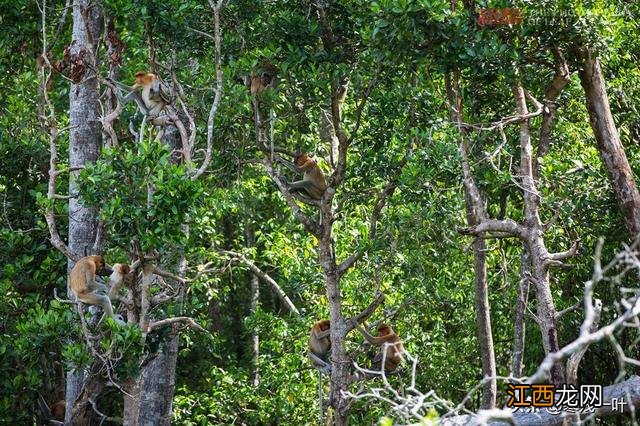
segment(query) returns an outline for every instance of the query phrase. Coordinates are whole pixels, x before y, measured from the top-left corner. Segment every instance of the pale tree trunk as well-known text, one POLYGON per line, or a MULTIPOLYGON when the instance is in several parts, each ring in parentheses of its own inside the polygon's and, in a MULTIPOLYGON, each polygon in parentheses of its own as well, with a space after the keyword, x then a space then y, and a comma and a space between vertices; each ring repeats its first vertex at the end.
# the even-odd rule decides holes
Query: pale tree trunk
MULTIPOLYGON (((172 403, 175 387, 175 378, 179 341, 179 337, 176 332, 170 336, 168 340, 162 344, 157 353, 142 369, 137 382, 132 387, 137 393, 137 407, 131 407, 131 415, 138 416, 130 418, 126 424, 136 426, 162 426, 171 424, 172 410, 172 403)), ((168 125, 162 139, 164 143, 170 146, 174 150, 181 149, 181 138, 177 127, 168 125)), ((183 277, 186 272, 187 263, 182 253, 177 264, 177 275, 183 277)), ((189 233, 188 226, 183 224, 182 228, 185 233, 189 233)), ((179 156, 174 156, 172 162, 180 161, 179 156)))
POLYGON ((528 303, 530 284, 530 268, 531 262, 527 247, 523 244, 521 256, 520 279, 514 316, 514 344, 512 352, 512 358, 511 377, 518 378, 522 377, 522 372, 524 357, 526 330, 526 312, 528 303))
MULTIPOLYGON (((529 123, 528 119, 523 119, 520 124, 520 146, 521 160, 520 169, 524 206, 523 238, 527 244, 531 265, 531 276, 536 289, 537 307, 537 319, 542 335, 542 340, 545 353, 555 352, 559 349, 556 323, 557 315, 549 283, 549 261, 552 257, 546 248, 543 236, 545 231, 539 216, 540 197, 534 176, 533 167, 533 153, 529 123)), ((521 116, 526 116, 528 112, 524 90, 518 83, 513 90, 517 112, 521 116)), ((564 381, 564 367, 558 363, 551 369, 551 382, 559 387, 564 381)))
POLYGON ((640 196, 634 178, 611 113, 606 87, 599 60, 591 49, 585 47, 582 52, 583 60, 583 66, 580 72, 581 83, 586 95, 586 102, 591 124, 597 143, 598 149, 609 178, 610 183, 623 214, 625 225, 634 239, 640 232, 640 196))
MULTIPOLYGON (((102 140, 99 118, 99 91, 98 82, 92 71, 86 69, 79 83, 71 83, 70 92, 70 118, 69 163, 70 167, 84 166, 86 162, 93 162, 98 158, 102 140)), ((79 172, 71 172, 69 184, 69 192, 72 196, 69 201, 69 223, 68 240, 70 251, 81 258, 85 253, 92 254, 97 234, 97 218, 94 210, 83 206, 77 198, 78 188, 75 180, 79 172)), ((98 46, 94 42, 100 39, 101 25, 101 6, 99 1, 73 0, 73 24, 71 50, 72 54, 81 55, 83 50, 87 52, 83 62, 93 62, 92 54, 98 46), (86 24, 81 10, 86 10, 86 24), (90 3, 90 8, 86 9, 90 3)), ((71 408, 82 390, 85 377, 84 371, 71 371, 67 373, 66 394, 66 406, 71 408)), ((70 424, 73 409, 66 409, 65 422, 70 424)), ((73 266, 71 259, 68 263, 68 274, 73 266)), ((69 287, 67 293, 70 298, 75 299, 69 287)), ((89 417, 83 416, 87 421, 89 417)))
MULTIPOLYGON (((542 109, 542 119, 536 156, 532 157, 533 151, 528 121, 524 120, 520 125, 521 145, 521 170, 523 182, 523 197, 525 201, 525 224, 530 240, 524 242, 521 257, 520 279, 515 313, 514 330, 514 341, 511 376, 515 378, 521 378, 524 359, 526 328, 526 313, 529 297, 530 281, 546 287, 538 295, 538 304, 541 296, 545 301, 547 315, 551 315, 544 322, 555 323, 556 315, 549 288, 548 276, 548 255, 542 237, 545 231, 539 217, 540 196, 537 191, 540 178, 540 166, 542 158, 548 153, 551 145, 556 110, 555 101, 569 81, 570 72, 560 49, 555 48, 551 50, 554 57, 555 71, 554 77, 546 89, 542 109), (538 277, 532 277, 532 271, 537 271, 538 277), (538 253, 538 257, 532 258, 532 252, 538 253)), ((547 347, 557 347, 557 333, 554 326, 543 331, 543 342, 547 341, 547 347), (552 338, 549 333, 556 336, 552 338)), ((517 86, 515 95, 519 113, 525 114, 527 109, 522 88, 517 86)), ((561 379, 562 371, 553 370, 557 381, 561 379)))
POLYGON ((177 334, 171 337, 159 350, 158 354, 143 368, 140 380, 140 400, 138 418, 138 425, 143 426, 162 426, 171 424, 172 408, 172 402, 175 385, 175 373, 177 361, 179 338, 177 334))
MULTIPOLYGON (((482 409, 490 409, 495 407, 497 393, 496 368, 488 295, 486 247, 484 238, 476 237, 472 245, 474 258, 475 298, 477 333, 481 357, 481 365, 484 382, 483 386, 482 409)), ((446 76, 445 81, 449 102, 451 118, 458 128, 461 138, 459 151, 461 158, 468 226, 475 226, 481 223, 487 216, 483 197, 473 178, 469 160, 469 146, 467 133, 463 126, 463 104, 459 86, 459 71, 455 70, 452 74, 446 76)))
MULTIPOLYGON (((324 273, 330 312, 331 329, 331 359, 332 363, 330 403, 333 408, 333 426, 342 426, 347 424, 348 404, 342 392, 348 390, 349 371, 351 363, 345 348, 345 339, 347 332, 347 327, 341 309, 341 301, 340 279, 333 254, 330 226, 328 226, 318 243, 318 251, 319 261, 324 273)), ((330 208, 322 210, 330 215, 330 208)), ((330 218, 326 223, 331 223, 330 218)))
MULTIPOLYGON (((258 387, 260 382, 259 363, 259 343, 260 341, 257 327, 252 330, 251 359, 251 366, 252 364, 250 379, 252 386, 258 387)), ((259 277, 254 273, 250 273, 250 289, 251 293, 250 306, 250 313, 255 319, 256 312, 258 308, 259 304, 260 289, 259 288, 259 277)), ((246 232, 247 246, 250 247, 255 247, 255 235, 253 230, 249 226, 246 232)))
MULTIPOLYGON (((260 382, 259 361, 259 344, 260 340, 257 328, 252 331, 251 357, 252 363, 251 377, 250 378, 252 386, 258 387, 260 382)), ((259 300, 259 280, 258 276, 252 273, 250 276, 251 299, 250 308, 251 315, 255 316, 259 300)))

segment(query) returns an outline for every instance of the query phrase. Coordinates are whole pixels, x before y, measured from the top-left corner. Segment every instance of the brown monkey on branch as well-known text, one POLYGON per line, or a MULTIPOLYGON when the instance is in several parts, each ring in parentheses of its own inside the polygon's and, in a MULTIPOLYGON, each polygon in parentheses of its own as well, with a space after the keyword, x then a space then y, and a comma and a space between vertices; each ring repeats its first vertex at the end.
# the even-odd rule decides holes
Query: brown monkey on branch
POLYGON ((136 73, 134 85, 130 87, 112 79, 108 79, 110 82, 128 93, 124 98, 116 90, 116 95, 121 102, 125 104, 132 100, 136 101, 137 105, 144 115, 148 116, 157 117, 164 109, 168 105, 173 101, 170 92, 155 74, 141 71, 136 73))
POLYGON ((261 57, 257 66, 253 73, 242 77, 242 81, 249 89, 251 96, 259 95, 268 89, 276 87, 277 80, 278 68, 263 57, 261 57))
POLYGON ((331 365, 329 361, 329 355, 331 350, 330 327, 330 321, 326 319, 316 321, 312 327, 308 342, 308 355, 318 372, 318 389, 319 409, 321 416, 324 416, 324 409, 322 393, 322 373, 331 374, 331 365))
POLYGON ((315 322, 311 330, 308 342, 308 355, 317 370, 322 374, 323 372, 329 374, 331 370, 331 366, 328 362, 328 357, 331 349, 330 330, 330 321, 326 319, 315 322))
POLYGON ((375 337, 370 335, 366 330, 356 323, 357 328, 369 343, 373 345, 382 346, 380 352, 373 358, 372 369, 381 371, 382 364, 384 361, 384 371, 389 372, 394 371, 402 361, 404 350, 402 342, 400 338, 388 324, 383 323, 378 326, 378 335, 375 337))
POLYGON ((292 163, 280 157, 279 161, 288 168, 298 174, 303 174, 303 179, 298 181, 293 182, 287 186, 291 192, 303 192, 309 197, 317 200, 321 199, 327 187, 325 177, 316 161, 304 153, 297 153, 293 163, 292 163))
POLYGON ((73 267, 70 274, 70 287, 78 300, 89 305, 96 305, 102 307, 106 315, 111 316, 119 325, 124 325, 124 322, 114 314, 111 302, 108 296, 109 290, 105 285, 96 281, 96 275, 106 276, 114 272, 107 267, 103 257, 98 255, 82 257, 73 267))

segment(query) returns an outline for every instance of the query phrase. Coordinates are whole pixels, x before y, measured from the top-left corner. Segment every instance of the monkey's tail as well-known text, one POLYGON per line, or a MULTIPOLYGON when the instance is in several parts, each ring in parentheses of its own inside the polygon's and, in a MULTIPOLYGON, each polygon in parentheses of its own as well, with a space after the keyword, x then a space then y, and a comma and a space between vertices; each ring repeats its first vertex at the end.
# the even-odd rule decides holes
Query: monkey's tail
POLYGON ((322 381, 322 373, 319 369, 318 372, 318 398, 319 406, 320 424, 324 424, 324 415, 323 402, 322 381))

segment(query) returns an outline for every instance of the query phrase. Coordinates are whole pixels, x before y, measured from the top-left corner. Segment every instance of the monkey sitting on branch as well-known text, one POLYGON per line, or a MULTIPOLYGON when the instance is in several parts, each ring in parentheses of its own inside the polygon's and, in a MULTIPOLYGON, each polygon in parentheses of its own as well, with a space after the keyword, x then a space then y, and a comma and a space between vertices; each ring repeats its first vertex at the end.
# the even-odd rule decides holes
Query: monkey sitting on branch
POLYGON ((97 255, 83 257, 77 261, 72 269, 70 275, 70 281, 69 285, 77 300, 90 305, 100 306, 106 315, 114 319, 119 325, 124 326, 124 322, 119 316, 114 314, 113 307, 110 299, 108 295, 109 288, 96 280, 96 276, 107 276, 111 275, 112 280, 121 282, 122 278, 119 274, 126 270, 119 265, 116 271, 106 266, 103 256, 97 255))
POLYGON ((279 161, 289 169, 298 174, 303 174, 303 179, 288 184, 288 188, 291 193, 299 192, 307 196, 312 199, 317 200, 321 199, 327 187, 325 176, 315 160, 305 153, 298 152, 295 157, 294 164, 280 157, 279 161))
POLYGON ((172 104, 172 96, 168 89, 155 74, 141 71, 136 73, 133 86, 129 86, 109 78, 108 80, 118 88, 128 93, 124 98, 116 89, 116 96, 124 105, 132 100, 136 102, 140 110, 145 116, 149 116, 156 125, 167 124, 167 122, 161 123, 156 123, 155 121, 166 106, 172 104))
POLYGON ((376 346, 381 346, 380 350, 373 359, 372 366, 372 370, 381 372, 384 366, 384 371, 388 373, 396 370, 403 360, 404 349, 401 338, 395 332, 390 325, 383 323, 379 325, 377 329, 378 333, 377 336, 372 336, 362 327, 356 323, 356 327, 369 343, 376 346))

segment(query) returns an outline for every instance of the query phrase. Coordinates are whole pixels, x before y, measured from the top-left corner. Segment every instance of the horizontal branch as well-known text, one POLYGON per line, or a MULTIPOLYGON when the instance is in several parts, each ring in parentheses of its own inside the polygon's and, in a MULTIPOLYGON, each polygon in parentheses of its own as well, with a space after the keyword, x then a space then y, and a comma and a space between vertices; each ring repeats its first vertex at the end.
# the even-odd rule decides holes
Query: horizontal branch
POLYGON ((579 248, 580 241, 579 239, 575 241, 574 242, 569 250, 563 252, 553 253, 549 255, 550 259, 558 261, 566 259, 572 257, 576 255, 579 248))
POLYGON ((510 219, 500 220, 487 219, 489 220, 484 220, 478 225, 468 227, 458 228, 458 232, 463 235, 483 236, 486 234, 496 233, 504 237, 505 235, 513 237, 524 238, 526 232, 523 226, 510 219))
POLYGON ((147 329, 147 333, 153 330, 167 325, 183 323, 187 327, 203 332, 207 332, 204 328, 195 322, 196 321, 189 317, 173 317, 158 321, 150 322, 147 329))

